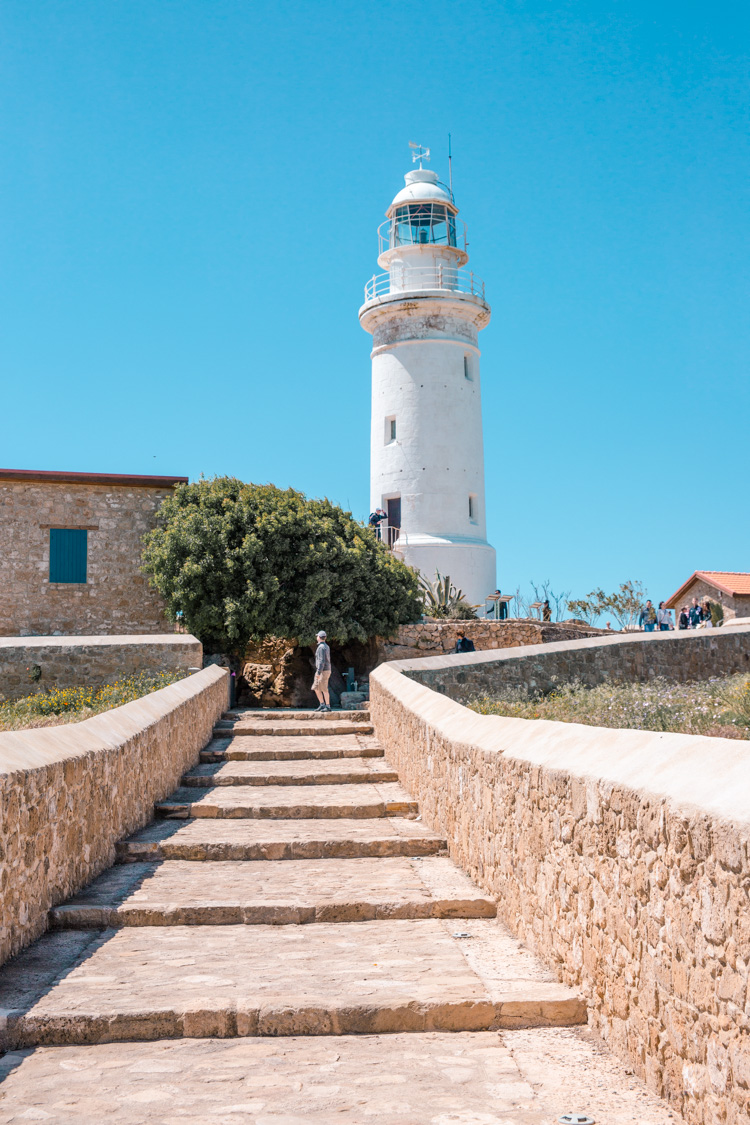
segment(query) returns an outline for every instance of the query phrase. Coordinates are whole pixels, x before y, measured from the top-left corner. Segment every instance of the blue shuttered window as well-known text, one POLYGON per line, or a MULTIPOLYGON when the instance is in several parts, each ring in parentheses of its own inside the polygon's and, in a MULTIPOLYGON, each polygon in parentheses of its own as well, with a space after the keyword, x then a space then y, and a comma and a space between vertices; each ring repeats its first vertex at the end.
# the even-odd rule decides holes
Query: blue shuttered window
POLYGON ((50 532, 50 558, 49 579, 50 583, 87 583, 87 529, 60 529, 52 528, 50 532))

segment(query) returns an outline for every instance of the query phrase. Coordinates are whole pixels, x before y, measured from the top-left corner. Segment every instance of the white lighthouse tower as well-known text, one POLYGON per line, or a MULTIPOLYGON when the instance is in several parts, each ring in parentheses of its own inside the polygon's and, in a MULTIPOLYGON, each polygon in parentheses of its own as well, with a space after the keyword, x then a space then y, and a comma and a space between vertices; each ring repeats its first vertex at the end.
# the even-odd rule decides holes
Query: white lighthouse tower
POLYGON ((485 494, 478 333, 490 320, 490 309, 484 298, 484 284, 467 268, 466 233, 449 189, 440 183, 435 173, 422 167, 430 152, 413 146, 420 167, 405 175, 406 186, 396 195, 379 230, 379 265, 388 272, 374 276, 365 288, 365 302, 359 313, 361 325, 372 335, 371 511, 381 506, 389 516, 382 532, 396 553, 431 582, 437 573, 450 577, 469 602, 480 604, 496 587, 495 551, 486 540, 485 494))

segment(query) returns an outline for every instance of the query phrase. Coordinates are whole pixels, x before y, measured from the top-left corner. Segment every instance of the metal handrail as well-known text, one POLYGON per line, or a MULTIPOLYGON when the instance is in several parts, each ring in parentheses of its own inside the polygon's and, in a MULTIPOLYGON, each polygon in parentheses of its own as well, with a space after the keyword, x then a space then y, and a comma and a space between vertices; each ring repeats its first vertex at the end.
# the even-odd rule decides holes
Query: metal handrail
POLYGON ((399 266, 386 273, 374 275, 365 285, 365 303, 385 295, 397 295, 403 292, 415 292, 436 291, 469 295, 485 301, 485 282, 472 271, 446 266, 438 262, 433 266, 417 267, 399 266))
POLYGON ((400 534, 400 527, 383 522, 372 528, 375 532, 377 537, 389 548, 393 549, 400 534))

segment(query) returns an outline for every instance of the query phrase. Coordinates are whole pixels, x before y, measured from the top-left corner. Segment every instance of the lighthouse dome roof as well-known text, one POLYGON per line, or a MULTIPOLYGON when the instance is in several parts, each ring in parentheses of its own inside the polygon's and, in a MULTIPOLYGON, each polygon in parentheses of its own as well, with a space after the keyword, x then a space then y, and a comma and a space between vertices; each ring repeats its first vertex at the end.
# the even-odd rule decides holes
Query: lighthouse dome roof
POLYGON ((419 169, 408 172, 405 176, 405 187, 395 196, 389 209, 389 214, 393 207, 412 202, 440 202, 445 203, 455 210, 449 189, 439 182, 437 174, 433 171, 428 169, 419 169))

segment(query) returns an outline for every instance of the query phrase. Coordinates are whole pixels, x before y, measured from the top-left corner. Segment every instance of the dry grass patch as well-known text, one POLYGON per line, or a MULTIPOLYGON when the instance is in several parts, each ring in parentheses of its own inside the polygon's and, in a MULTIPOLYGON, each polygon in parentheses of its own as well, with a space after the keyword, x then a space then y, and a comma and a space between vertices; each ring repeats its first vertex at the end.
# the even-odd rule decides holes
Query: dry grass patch
POLYGON ((8 731, 52 726, 79 721, 142 697, 183 678, 186 673, 154 673, 142 672, 97 688, 87 686, 53 689, 16 700, 0 702, 0 731, 8 731))
POLYGON ((577 682, 560 685, 548 694, 533 693, 523 689, 509 688, 492 695, 484 695, 469 701, 468 706, 479 713, 587 724, 596 726, 694 734, 745 739, 750 739, 750 676, 739 675, 691 683, 675 684, 658 677, 646 683, 626 684, 607 682, 594 688, 588 688, 577 682))

